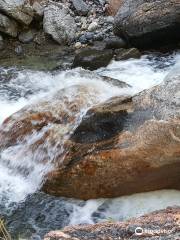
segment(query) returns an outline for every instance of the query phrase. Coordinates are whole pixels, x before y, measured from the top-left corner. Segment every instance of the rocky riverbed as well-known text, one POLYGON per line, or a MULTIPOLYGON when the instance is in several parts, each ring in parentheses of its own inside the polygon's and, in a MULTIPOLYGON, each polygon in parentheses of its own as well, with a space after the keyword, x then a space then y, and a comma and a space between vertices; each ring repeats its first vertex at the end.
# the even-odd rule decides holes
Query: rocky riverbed
POLYGON ((15 240, 21 238, 29 240, 50 239, 135 239, 139 237, 136 227, 144 230, 141 235, 142 239, 178 239, 179 235, 180 177, 180 96, 179 92, 180 82, 180 58, 179 49, 180 5, 178 0, 143 1, 121 0, 12 0, 0 0, 0 150, 0 215, 5 221, 8 231, 15 240))

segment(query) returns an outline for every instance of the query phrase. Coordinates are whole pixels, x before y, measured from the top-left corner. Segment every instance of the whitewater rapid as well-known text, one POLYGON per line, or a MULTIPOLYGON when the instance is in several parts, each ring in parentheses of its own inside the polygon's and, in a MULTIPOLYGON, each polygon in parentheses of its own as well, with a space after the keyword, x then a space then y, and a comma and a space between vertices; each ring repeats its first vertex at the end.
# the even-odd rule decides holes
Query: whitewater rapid
MULTIPOLYGON (((0 124, 6 118, 19 110, 23 107, 47 98, 59 90, 78 84, 89 88, 90 93, 94 100, 91 105, 95 102, 100 103, 114 96, 123 94, 132 95, 156 85, 162 82, 166 75, 169 73, 176 63, 180 62, 180 53, 174 53, 170 55, 160 55, 152 54, 145 55, 140 59, 133 59, 117 62, 113 61, 108 67, 97 70, 96 73, 104 76, 108 76, 130 84, 133 87, 122 89, 107 82, 98 80, 93 77, 84 76, 80 73, 81 69, 69 70, 62 72, 44 72, 18 69, 14 68, 5 69, 0 67, 0 124)), ((147 193, 137 194, 109 200, 107 199, 89 200, 80 205, 77 201, 71 204, 72 210, 67 224, 93 223, 109 219, 118 220, 122 220, 141 215, 154 210, 164 208, 170 205, 180 205, 180 191, 170 190, 163 190, 147 193)), ((0 215, 7 212, 11 209, 24 201, 29 194, 32 194, 39 190, 44 175, 53 167, 50 163, 45 165, 34 163, 33 170, 27 177, 17 173, 16 168, 22 165, 32 162, 31 155, 25 155, 24 150, 25 146, 18 145, 14 147, 6 149, 0 153, 0 215), (5 162, 9 162, 8 166, 5 162)), ((88 109, 83 109, 83 114, 88 109)), ((72 98, 71 92, 68 98, 72 98)), ((34 141, 31 137, 30 141, 34 141)))

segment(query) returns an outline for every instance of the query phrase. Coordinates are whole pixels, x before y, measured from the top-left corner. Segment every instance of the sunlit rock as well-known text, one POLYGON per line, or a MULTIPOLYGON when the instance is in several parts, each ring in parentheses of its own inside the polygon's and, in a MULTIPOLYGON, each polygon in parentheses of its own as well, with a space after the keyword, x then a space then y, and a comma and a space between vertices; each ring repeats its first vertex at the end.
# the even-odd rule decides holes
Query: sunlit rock
POLYGON ((180 100, 179 92, 180 90, 180 77, 179 70, 174 70, 165 80, 162 84, 151 89, 142 92, 132 98, 114 98, 105 103, 90 109, 72 135, 70 141, 66 143, 67 154, 64 160, 66 167, 57 169, 49 173, 49 177, 44 186, 45 191, 52 194, 85 199, 105 197, 115 197, 130 194, 137 192, 142 192, 167 188, 175 188, 179 189, 180 173, 180 100))
POLYGON ((65 228, 61 231, 53 231, 47 234, 44 238, 44 240, 81 240, 90 239, 88 240, 111 239, 144 239, 152 240, 161 239, 165 240, 174 239, 178 239, 179 237, 180 208, 178 207, 169 208, 151 213, 138 218, 133 219, 125 222, 116 222, 111 221, 103 223, 92 225, 84 225, 68 227, 65 228))

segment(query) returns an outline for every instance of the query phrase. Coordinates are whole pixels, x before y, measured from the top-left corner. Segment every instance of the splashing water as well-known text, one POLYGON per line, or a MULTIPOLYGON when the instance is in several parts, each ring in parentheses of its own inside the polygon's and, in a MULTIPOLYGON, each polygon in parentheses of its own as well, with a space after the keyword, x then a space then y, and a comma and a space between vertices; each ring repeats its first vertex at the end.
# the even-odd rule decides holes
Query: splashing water
MULTIPOLYGON (((50 124, 46 126, 39 132, 34 132, 23 141, 14 146, 4 149, 0 154, 0 205, 1 206, 0 214, 6 212, 13 203, 17 207, 28 195, 37 191, 40 187, 42 183, 44 175, 50 171, 53 167, 53 159, 57 152, 57 148, 61 147, 61 151, 63 151, 63 144, 73 130, 79 123, 82 117, 89 107, 102 102, 114 96, 123 95, 131 95, 160 83, 179 60, 179 54, 175 53, 168 56, 162 56, 150 55, 144 56, 140 59, 117 62, 112 62, 107 68, 103 68, 96 71, 97 74, 114 78, 130 84, 133 88, 120 88, 112 84, 99 79, 96 75, 87 74, 83 75, 80 69, 55 73, 24 70, 19 70, 15 68, 8 69, 0 68, 0 124, 7 117, 24 107, 26 109, 31 108, 31 105, 36 106, 45 100, 54 101, 53 97, 63 89, 70 89, 66 94, 67 100, 73 102, 75 98, 79 94, 78 90, 71 90, 74 85, 84 86, 87 90, 87 95, 83 96, 85 99, 84 104, 80 110, 76 115, 74 121, 61 133, 62 137, 61 141, 53 150, 51 145, 43 145, 42 149, 38 148, 34 152, 29 150, 29 146, 35 144, 46 132, 54 129, 54 125, 50 124), (49 162, 43 163, 43 149, 48 150, 49 162)), ((164 191, 166 190, 149 193, 132 195, 110 200, 103 199, 86 201, 83 205, 79 203, 73 205, 73 210, 70 216, 69 224, 92 223, 102 221, 108 218, 119 220, 141 215, 156 209, 163 208, 169 205, 180 205, 180 191, 164 191)), ((65 104, 64 109, 68 108, 65 104)), ((45 144, 50 144, 46 141, 45 144)))

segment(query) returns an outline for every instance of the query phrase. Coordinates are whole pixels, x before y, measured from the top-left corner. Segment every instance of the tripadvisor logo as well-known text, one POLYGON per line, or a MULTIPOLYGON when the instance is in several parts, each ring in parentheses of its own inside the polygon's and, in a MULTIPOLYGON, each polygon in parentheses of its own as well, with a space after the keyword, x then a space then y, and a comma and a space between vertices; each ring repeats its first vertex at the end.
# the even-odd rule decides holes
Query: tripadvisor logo
POLYGON ((169 230, 165 229, 150 229, 139 227, 138 226, 135 230, 135 235, 140 236, 144 234, 148 235, 161 234, 168 234, 172 233, 173 229, 171 230, 167 229, 169 230))
POLYGON ((138 236, 141 236, 143 233, 143 228, 139 227, 138 226, 135 230, 135 234, 138 236))
POLYGON ((1 218, 0 221, 0 240, 12 240, 11 237, 6 228, 3 220, 1 218))

